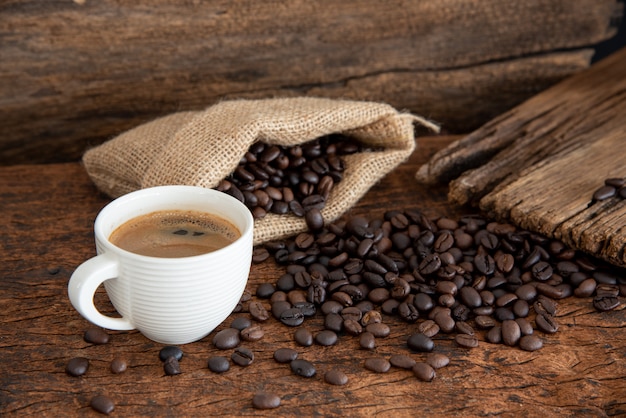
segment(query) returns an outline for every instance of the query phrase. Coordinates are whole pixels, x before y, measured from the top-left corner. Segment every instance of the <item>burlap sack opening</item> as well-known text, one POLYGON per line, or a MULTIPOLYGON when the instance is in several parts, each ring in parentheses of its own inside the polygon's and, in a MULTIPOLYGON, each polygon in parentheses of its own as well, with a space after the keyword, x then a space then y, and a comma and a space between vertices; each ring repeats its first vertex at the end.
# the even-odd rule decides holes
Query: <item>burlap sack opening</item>
MULTIPOLYGON (((213 188, 236 168, 241 158, 255 141, 285 146, 294 146, 331 134, 345 135, 379 151, 360 152, 345 157, 346 168, 343 180, 334 187, 322 212, 326 222, 334 221, 358 201, 372 185, 409 157, 415 147, 413 122, 417 122, 434 130, 438 127, 421 117, 399 112, 387 104, 368 102, 301 97, 258 100, 237 100, 220 102, 202 111, 176 113, 139 126, 85 153, 83 163, 89 175, 99 189, 114 198, 137 189, 166 184, 183 184, 213 188)), ((307 230, 304 219, 291 215, 268 214, 265 218, 255 221, 254 240, 256 244, 289 236, 307 230)))

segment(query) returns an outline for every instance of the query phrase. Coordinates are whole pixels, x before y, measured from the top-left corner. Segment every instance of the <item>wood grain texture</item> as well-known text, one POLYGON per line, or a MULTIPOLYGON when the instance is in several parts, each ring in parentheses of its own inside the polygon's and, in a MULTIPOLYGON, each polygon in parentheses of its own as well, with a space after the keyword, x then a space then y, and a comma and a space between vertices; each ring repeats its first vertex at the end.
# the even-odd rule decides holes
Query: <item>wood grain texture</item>
MULTIPOLYGON (((229 372, 218 375, 207 370, 207 361, 210 355, 231 355, 212 346, 211 337, 183 346, 182 375, 166 376, 157 355, 162 346, 148 340, 136 332, 112 332, 111 343, 99 346, 86 343, 81 336, 90 325, 73 310, 67 298, 67 280, 78 264, 95 254, 92 232, 94 216, 109 200, 97 192, 79 163, 36 166, 20 165, 0 168, 0 214, 6 225, 0 237, 0 351, 0 416, 100 416, 88 406, 92 396, 103 393, 111 397, 117 406, 113 416, 441 416, 617 416, 626 414, 625 392, 626 308, 604 313, 595 313, 589 298, 560 300, 558 311, 559 333, 543 336, 544 348, 531 354, 520 349, 486 343, 479 332, 480 347, 470 350, 458 348, 449 334, 436 337, 436 350, 451 357, 451 365, 438 371, 434 382, 418 382, 411 372, 394 368, 384 375, 366 371, 362 365, 368 357, 402 353, 421 360, 424 355, 407 351, 406 338, 416 327, 386 316, 392 335, 379 341, 374 353, 359 349, 357 339, 343 334, 337 346, 301 348, 293 343, 292 330, 272 319, 262 324, 266 333, 264 339, 247 345, 255 351, 255 362, 247 368, 232 366, 229 372), (271 358, 278 347, 292 347, 317 366, 318 374, 312 379, 299 378, 271 358), (281 408, 265 412, 253 409, 251 399, 259 389, 283 394, 281 408), (74 379, 63 372, 68 359, 80 355, 90 359, 90 369, 84 377, 74 379), (323 383, 322 373, 332 368, 342 369, 349 377, 349 383, 341 388, 323 383), (108 371, 112 358, 119 355, 129 360, 129 370, 117 376, 108 371)), ((376 184, 351 213, 376 217, 391 209, 420 208, 427 216, 459 216, 467 211, 447 202, 445 187, 426 188, 413 180, 416 169, 440 149, 459 137, 421 137, 418 148, 409 161, 376 184)), ((248 287, 251 292, 262 282, 274 282, 283 271, 270 260, 253 266, 248 287)), ((105 311, 112 310, 101 290, 95 302, 105 311)), ((322 328, 320 316, 305 323, 313 332, 322 328)))
POLYGON ((612 177, 626 177, 626 77, 626 48, 582 73, 567 79, 496 118, 477 130, 441 151, 418 170, 417 179, 426 183, 450 182, 449 198, 458 205, 473 204, 497 218, 510 220, 520 226, 562 240, 571 246, 595 255, 617 265, 626 266, 626 201, 616 198, 594 203, 591 198, 595 190, 604 184, 604 179, 612 177))
POLYGON ((306 95, 382 101, 438 121, 449 131, 467 132, 567 76, 588 67, 592 53, 591 46, 614 35, 624 4, 613 0, 568 0, 498 1, 434 0, 414 2, 358 0, 309 2, 298 0, 287 3, 276 1, 141 1, 124 4, 114 1, 7 1, 0 8, 0 164, 77 161, 86 148, 149 120, 180 110, 199 110, 221 99, 306 95))

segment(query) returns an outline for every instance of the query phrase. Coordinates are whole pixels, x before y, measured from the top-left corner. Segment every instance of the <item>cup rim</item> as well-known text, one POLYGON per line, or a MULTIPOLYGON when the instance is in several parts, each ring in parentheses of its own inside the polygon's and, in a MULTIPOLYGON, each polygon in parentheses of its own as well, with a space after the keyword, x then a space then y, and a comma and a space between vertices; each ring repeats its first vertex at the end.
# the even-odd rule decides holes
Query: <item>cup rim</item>
MULTIPOLYGON (((189 262, 191 260, 198 260, 206 257, 210 258, 219 256, 224 252, 230 250, 232 246, 237 245, 253 234, 254 230, 254 220, 250 211, 241 201, 227 194, 214 189, 199 186, 183 185, 162 185, 139 189, 117 197, 102 208, 96 217, 94 224, 94 231, 95 239, 109 251, 110 250, 123 254, 127 257, 154 262, 167 263, 189 262), (183 257, 160 257, 137 254, 119 247, 110 241, 110 235, 115 229, 124 223, 140 215, 134 215, 118 223, 107 235, 104 230, 104 223, 109 212, 119 206, 154 193, 167 193, 172 191, 194 193, 198 195, 211 195, 219 197, 239 208, 244 217, 245 225, 240 235, 236 240, 224 247, 207 253, 183 257)), ((146 214, 169 209, 164 207, 151 209, 145 212, 146 214)), ((232 219, 226 218, 229 222, 234 223, 232 219)), ((212 211, 207 211, 207 213, 215 214, 212 211)), ((239 229, 239 225, 234 225, 239 229)))

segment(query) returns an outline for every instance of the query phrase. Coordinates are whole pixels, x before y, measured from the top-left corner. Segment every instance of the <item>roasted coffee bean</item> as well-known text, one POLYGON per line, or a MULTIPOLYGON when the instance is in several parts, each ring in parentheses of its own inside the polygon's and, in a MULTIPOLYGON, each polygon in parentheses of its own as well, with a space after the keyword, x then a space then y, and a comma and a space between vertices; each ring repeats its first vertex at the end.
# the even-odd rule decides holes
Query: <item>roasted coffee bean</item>
POLYGON ((418 325, 418 331, 426 336, 431 338, 439 333, 440 329, 440 328, 436 323, 435 321, 431 320, 425 320, 418 325))
POLYGON ((422 352, 431 352, 434 348, 434 343, 432 339, 421 333, 417 333, 410 336, 407 341, 407 344, 412 350, 422 352))
POLYGON ((217 332, 214 336, 212 342, 215 347, 221 350, 225 350, 234 348, 240 344, 240 330, 233 328, 226 328, 217 332))
POLYGON ((424 275, 428 275, 433 273, 437 271, 441 266, 441 261, 438 255, 433 253, 426 256, 419 266, 419 272, 424 275))
POLYGON ((376 373, 385 373, 389 371, 391 364, 387 359, 380 357, 372 357, 374 358, 369 358, 365 360, 364 365, 365 368, 376 373))
POLYGON ((108 343, 110 338, 108 333, 100 328, 91 328, 86 330, 84 334, 84 340, 89 343, 100 345, 108 343))
POLYGON ((369 324, 380 323, 382 322, 382 316, 379 311, 373 310, 367 311, 369 312, 364 313, 361 319, 361 324, 364 326, 368 326, 369 324))
POLYGON ((417 363, 414 359, 406 355, 400 354, 395 354, 390 357, 389 362, 392 366, 405 369, 410 369, 417 363))
POLYGON ((489 329, 485 335, 485 339, 489 342, 494 344, 498 344, 502 342, 502 336, 501 327, 500 325, 496 325, 489 329))
POLYGON ((371 323, 373 324, 368 324, 366 327, 366 331, 369 332, 375 336, 373 337, 380 338, 384 338, 390 335, 390 329, 388 325, 383 323, 371 323))
POLYGON ((535 319, 535 321, 537 328, 545 333, 552 334, 558 331, 558 324, 556 320, 553 316, 548 313, 538 313, 535 319))
POLYGON ((300 310, 305 317, 310 317, 315 315, 317 311, 315 304, 307 301, 299 301, 293 303, 293 307, 300 310))
MULTIPOLYGON (((280 320, 282 313, 287 310, 292 308, 291 303, 286 300, 275 300, 277 301, 272 301, 271 310, 272 314, 276 319, 280 320)), ((288 297, 283 291, 279 293, 283 295, 285 299, 288 297)), ((277 291, 273 296, 280 295, 277 291)))
POLYGON ((608 311, 617 308, 620 304, 619 298, 616 296, 610 296, 595 296, 593 300, 593 306, 599 311, 608 311))
POLYGON ((419 312, 416 307, 412 304, 407 303, 403 302, 398 305, 397 312, 401 319, 408 322, 412 323, 417 321, 419 317, 419 312))
POLYGON ((269 258, 270 257, 270 253, 269 252, 266 248, 262 247, 257 247, 253 250, 252 261, 253 263, 258 264, 263 262, 269 258))
POLYGON ((540 349, 543 345, 542 340, 538 336, 534 335, 525 335, 520 338, 519 342, 519 346, 522 350, 529 351, 535 351, 540 349))
POLYGON ((448 333, 453 331, 455 327, 455 322, 451 315, 451 312, 448 310, 441 310, 434 315, 433 319, 439 327, 442 332, 448 333))
POLYGON ((435 378, 436 374, 435 370, 432 366, 427 363, 423 362, 417 362, 412 369, 413 373, 419 380, 427 382, 431 381, 435 378))
POLYGON ((309 378, 313 377, 316 373, 316 369, 314 365, 310 362, 306 360, 302 359, 297 359, 290 362, 290 367, 293 373, 299 376, 309 378))
POLYGON ((265 307, 262 302, 254 301, 249 303, 248 308, 250 314, 255 321, 263 322, 269 319, 270 315, 265 307))
POLYGON ((301 325, 304 321, 304 315, 301 309, 297 308, 290 308, 281 312, 279 320, 284 324, 288 326, 295 327, 301 325))
POLYGON ((217 373, 224 373, 230 369, 230 364, 229 360, 225 357, 221 356, 211 356, 208 361, 208 367, 212 372, 217 373))
POLYGON ((257 341, 261 340, 264 336, 264 330, 258 325, 252 325, 240 331, 240 335, 243 340, 248 342, 257 341))
POLYGON ((312 231, 318 231, 322 229, 324 225, 324 219, 322 215, 320 210, 316 208, 310 208, 305 214, 305 220, 308 228, 312 231))
POLYGON ((259 392, 254 395, 252 400, 252 404, 254 408, 259 409, 274 409, 279 407, 281 403, 281 399, 279 395, 273 393, 263 392, 259 392))
POLYGON ((338 340, 338 336, 334 331, 328 330, 323 330, 315 335, 315 342, 322 346, 331 346, 336 344, 338 340))
POLYGON ((473 263, 477 270, 481 273, 487 275, 494 273, 496 266, 495 261, 491 255, 487 254, 477 254, 474 258, 473 263))
POLYGON ((551 265, 547 262, 543 261, 540 261, 532 266, 532 274, 535 279, 541 281, 546 281, 551 278, 553 273, 553 269, 551 265))
POLYGON ((468 286, 464 286, 458 291, 461 302, 469 308, 476 308, 482 305, 483 302, 480 294, 475 288, 468 286))
POLYGON ((324 374, 324 381, 329 384, 334 385, 340 386, 344 385, 348 383, 348 376, 344 372, 335 369, 331 369, 324 374))
POLYGON ((76 357, 71 359, 70 359, 66 365, 65 371, 68 374, 76 377, 84 375, 87 371, 89 367, 89 360, 84 357, 76 357))
POLYGON ((338 314, 334 313, 330 313, 325 316, 324 321, 324 327, 329 330, 336 332, 341 332, 343 329, 343 325, 344 319, 338 314))
POLYGON ((596 190, 593 194, 593 200, 596 201, 602 201, 610 198, 616 195, 617 189, 613 186, 608 185, 604 185, 596 190))
POLYGON ((257 288, 256 293, 255 293, 257 297, 262 299, 266 299, 270 298, 275 291, 276 290, 274 285, 270 283, 261 283, 257 288))
POLYGON ((361 334, 359 338, 359 344, 361 348, 368 350, 373 350, 375 347, 375 343, 376 343, 374 334, 368 331, 366 331, 361 334))
POLYGON ((230 327, 233 328, 240 330, 240 331, 252 325, 252 321, 248 318, 244 317, 236 317, 231 323, 230 327))
POLYGON ((460 346, 466 348, 473 348, 477 347, 479 343, 478 340, 475 336, 466 334, 457 334, 455 337, 455 342, 460 346))
POLYGON ((109 415, 114 411, 115 407, 114 403, 112 399, 105 395, 98 395, 93 397, 90 401, 90 405, 92 409, 102 414, 109 415))
POLYGON ((243 367, 249 366, 254 360, 254 353, 249 348, 243 347, 237 347, 234 351, 231 356, 231 360, 236 364, 243 367))
POLYGON ((524 318, 516 318, 515 321, 518 325, 522 336, 526 335, 530 335, 533 334, 534 330, 530 322, 524 318))
POLYGON ((116 357, 111 361, 110 368, 111 372, 115 374, 120 374, 126 371, 128 366, 127 362, 124 358, 120 357, 116 357))
POLYGON ((537 313, 546 312, 551 315, 555 315, 557 310, 557 304, 554 300, 543 295, 539 295, 537 299, 533 305, 534 309, 537 313))
POLYGON ((503 343, 509 346, 515 346, 519 341, 521 337, 521 330, 518 324, 515 320, 504 320, 501 325, 502 339, 503 343))
MULTIPOLYGON (((175 346, 164 346, 159 352, 159 359, 162 361, 166 361, 168 358, 173 357, 177 360, 179 361, 181 360, 183 356, 183 352, 179 347, 175 346)), ((235 331, 238 332, 238 330, 235 331)))
POLYGON ((471 335, 475 335, 474 329, 467 322, 461 321, 456 321, 455 326, 456 330, 460 333, 471 335))
POLYGON ((430 365, 433 369, 437 369, 445 367, 448 365, 450 361, 449 357, 441 353, 430 352, 427 356, 425 362, 430 365))
POLYGON ((276 362, 281 363, 289 363, 292 361, 297 359, 298 355, 297 351, 290 348, 279 348, 274 352, 273 357, 276 362))
POLYGON ((294 341, 301 346, 307 347, 312 345, 314 340, 313 334, 307 329, 305 328, 301 328, 297 330, 296 330, 294 334, 294 341))
POLYGON ((343 328, 345 332, 351 335, 358 335, 362 333, 363 332, 363 328, 359 322, 352 319, 346 319, 343 324, 343 328))
POLYGON ((164 362, 163 366, 165 374, 171 376, 177 375, 182 373, 179 362, 176 357, 168 357, 164 362))

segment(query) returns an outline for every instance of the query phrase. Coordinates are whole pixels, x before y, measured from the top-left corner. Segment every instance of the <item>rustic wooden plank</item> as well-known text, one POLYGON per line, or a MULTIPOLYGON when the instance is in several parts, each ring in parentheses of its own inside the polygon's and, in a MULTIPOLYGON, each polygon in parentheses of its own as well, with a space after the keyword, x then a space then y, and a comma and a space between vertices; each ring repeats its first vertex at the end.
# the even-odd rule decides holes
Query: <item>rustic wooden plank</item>
POLYGON ((545 91, 492 121, 439 153, 418 171, 417 179, 429 183, 450 180, 449 198, 458 205, 473 204, 499 218, 509 218, 515 223, 529 229, 564 240, 571 246, 598 256, 617 265, 626 265, 625 244, 626 202, 616 199, 591 205, 593 192, 609 177, 626 177, 626 150, 624 146, 626 102, 626 48, 581 74, 572 77, 545 91))
POLYGON ((626 201, 617 198, 591 204, 591 197, 596 189, 603 184, 605 178, 626 176, 626 151, 624 147, 624 131, 609 133, 595 140, 584 139, 576 148, 554 156, 548 160, 530 167, 520 173, 518 178, 486 195, 480 202, 481 208, 496 217, 509 218, 517 225, 562 240, 570 246, 595 255, 617 265, 626 266, 626 201))
POLYGON ((0 9, 0 113, 0 164, 77 160, 88 145, 95 145, 139 124, 175 111, 200 109, 224 98, 288 95, 310 95, 384 101, 441 122, 450 131, 467 132, 563 78, 590 65, 591 46, 614 35, 624 4, 611 0, 573 0, 495 1, 434 0, 415 2, 361 0, 308 2, 299 0, 285 4, 276 0, 262 2, 217 0, 185 3, 163 0, 122 5, 114 1, 80 1, 58 0, 42 2, 5 1, 0 9))
MULTIPOLYGON (((384 375, 365 371, 362 364, 369 356, 403 353, 422 360, 423 355, 406 350, 406 337, 415 327, 386 316, 392 331, 388 338, 380 339, 374 353, 359 349, 357 339, 343 335, 338 346, 301 348, 292 341, 291 330, 272 319, 262 324, 266 337, 250 345, 257 359, 249 368, 234 367, 226 374, 212 374, 205 365, 209 356, 231 354, 214 348, 208 339, 183 346, 182 375, 165 376, 157 355, 162 346, 147 340, 136 332, 112 332, 111 342, 101 346, 84 343, 82 334, 90 325, 73 310, 66 296, 67 279, 78 264, 94 254, 92 222, 99 209, 110 200, 97 191, 79 163, 0 167, 0 213, 5 225, 0 238, 0 345, 0 416, 99 416, 87 406, 93 394, 106 393, 116 401, 115 416, 376 416, 486 416, 617 416, 625 414, 626 366, 622 358, 626 347, 626 309, 597 314, 588 299, 569 298, 559 302, 559 333, 545 336, 542 350, 530 353, 502 345, 481 344, 472 351, 458 348, 450 335, 440 334, 436 340, 436 349, 452 358, 449 367, 439 370, 433 383, 418 382, 410 371, 394 369, 384 375), (271 355, 277 347, 293 347, 318 366, 318 376, 309 380, 292 375, 287 366, 275 364, 271 355), (281 408, 266 412, 252 409, 251 398, 260 389, 283 394, 281 408), (71 378, 64 373, 65 363, 74 356, 87 356, 91 361, 89 372, 81 378, 71 378), (320 375, 330 368, 339 368, 349 375, 350 383, 338 388, 324 383, 320 375), (108 370, 111 359, 118 354, 129 360, 129 370, 116 376, 108 370)), ((408 162, 400 166, 372 188, 351 213, 375 217, 390 209, 420 208, 427 216, 459 216, 467 211, 448 202, 445 187, 428 188, 414 182, 414 171, 437 151, 459 137, 430 137, 420 139, 420 146, 408 162)), ((253 265, 248 289, 253 292, 260 283, 276 280, 283 271, 271 261, 253 265)), ((101 291, 95 301, 105 310, 111 309, 101 291)), ((314 331, 322 328, 319 316, 306 324, 314 331)))

